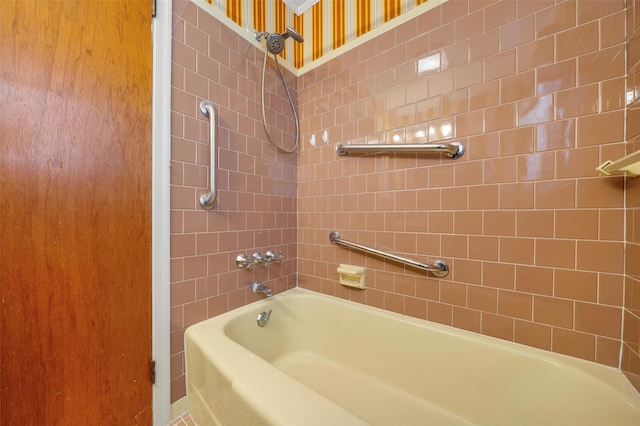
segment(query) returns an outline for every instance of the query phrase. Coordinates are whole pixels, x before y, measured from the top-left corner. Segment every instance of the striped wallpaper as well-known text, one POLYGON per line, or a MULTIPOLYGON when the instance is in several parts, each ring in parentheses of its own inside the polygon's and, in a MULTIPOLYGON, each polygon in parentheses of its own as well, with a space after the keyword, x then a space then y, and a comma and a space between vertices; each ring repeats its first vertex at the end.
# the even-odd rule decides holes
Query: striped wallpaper
POLYGON ((332 50, 336 49, 392 19, 429 0, 320 0, 313 6, 300 15, 295 15, 282 0, 206 0, 210 7, 215 8, 238 25, 251 31, 284 32, 286 25, 292 26, 304 37, 305 43, 301 44, 288 41, 281 57, 298 69, 320 58, 332 50), (293 52, 289 51, 293 46, 293 52))

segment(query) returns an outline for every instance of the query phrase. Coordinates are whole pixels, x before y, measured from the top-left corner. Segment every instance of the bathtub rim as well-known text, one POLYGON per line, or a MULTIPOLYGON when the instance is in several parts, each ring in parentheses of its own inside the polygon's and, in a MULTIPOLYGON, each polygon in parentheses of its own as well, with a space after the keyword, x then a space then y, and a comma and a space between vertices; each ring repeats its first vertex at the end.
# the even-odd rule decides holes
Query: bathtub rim
MULTIPOLYGON (((186 330, 201 324, 215 323, 224 319, 230 320, 245 313, 256 309, 256 316, 262 310, 268 308, 273 298, 282 299, 286 297, 317 297, 324 298, 352 309, 357 309, 365 312, 369 311, 381 316, 388 316, 402 322, 408 323, 418 327, 423 326, 448 335, 460 337, 474 341, 486 340, 510 352, 518 352, 523 351, 532 356, 536 355, 549 356, 556 362, 587 368, 591 374, 592 369, 598 370, 602 369, 624 374, 619 368, 596 362, 532 346, 487 335, 424 319, 418 318, 343 298, 299 287, 294 287, 270 297, 258 300, 189 326, 186 330)), ((244 347, 231 339, 234 344, 244 347)), ((640 392, 636 392, 640 397, 640 392)))
MULTIPOLYGON (((307 289, 295 287, 272 297, 261 299, 190 326, 185 333, 185 351, 187 346, 186 339, 199 329, 212 326, 216 327, 216 336, 209 334, 209 340, 200 342, 211 349, 213 339, 224 338, 233 350, 224 356, 214 350, 207 352, 214 354, 215 361, 221 363, 227 372, 235 368, 226 364, 229 356, 233 359, 248 354, 252 361, 252 367, 272 368, 279 374, 274 378, 271 370, 267 375, 269 380, 281 380, 280 374, 286 378, 287 386, 301 387, 300 392, 310 391, 317 397, 329 402, 340 416, 346 413, 353 414, 314 390, 308 388, 279 370, 266 360, 254 354, 250 350, 228 336, 226 330, 230 321, 249 313, 257 315, 260 311, 270 308, 274 298, 278 298, 280 303, 301 297, 326 299, 331 303, 337 303, 349 309, 354 309, 390 318, 414 326, 423 327, 434 331, 480 344, 492 346, 498 349, 521 355, 558 366, 579 371, 592 377, 603 385, 622 396, 633 405, 639 407, 640 395, 620 369, 595 362, 518 343, 461 329, 455 327, 405 315, 331 295, 321 293, 307 289), (631 399, 637 399, 635 405, 631 399)), ((261 401, 266 403, 259 408, 261 413, 269 413, 267 418, 274 423, 280 424, 291 421, 282 419, 248 384, 256 381, 246 374, 240 373, 241 377, 227 377, 228 381, 241 380, 234 387, 245 400, 254 403, 257 397, 256 412, 261 401)), ((292 401, 285 399, 274 403, 290 409, 292 401)), ((251 367, 251 374, 262 374, 251 367)), ((362 419, 356 416, 359 421, 368 424, 362 419)), ((190 372, 186 370, 187 380, 190 372)), ((318 424, 328 421, 322 420, 318 424)))
MULTIPOLYGON (((224 321, 224 323, 255 309, 266 306, 271 302, 271 298, 265 298, 192 325, 184 333, 185 353, 188 347, 187 339, 192 339, 195 344, 206 349, 207 355, 215 364, 218 371, 230 384, 231 389, 265 419, 268 424, 299 424, 324 426, 328 424, 335 425, 370 425, 370 423, 318 392, 289 376, 226 335, 224 326, 208 330, 206 338, 199 333, 199 329, 211 327, 212 323, 224 321), (294 392, 283 395, 277 392, 262 392, 271 386, 281 386, 294 392), (224 350, 220 350, 220 346, 213 347, 213 341, 219 338, 226 339, 224 350), (310 421, 308 412, 321 413, 310 421), (243 362, 243 369, 237 369, 238 361, 243 362), (284 412, 288 413, 285 419, 281 416, 284 412)), ((189 390, 190 372, 186 368, 187 394, 187 403, 189 406, 189 390)), ((285 296, 290 290, 271 297, 285 296)), ((190 358, 186 354, 185 362, 190 358)))

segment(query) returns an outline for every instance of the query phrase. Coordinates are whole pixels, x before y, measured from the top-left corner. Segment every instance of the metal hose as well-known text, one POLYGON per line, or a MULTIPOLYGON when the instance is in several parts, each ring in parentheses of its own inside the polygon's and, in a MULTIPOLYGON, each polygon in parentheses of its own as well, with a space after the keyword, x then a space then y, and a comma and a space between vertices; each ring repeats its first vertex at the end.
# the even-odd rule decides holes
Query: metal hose
POLYGON ((293 113, 295 125, 295 142, 293 148, 284 148, 276 144, 273 140, 270 134, 266 119, 265 104, 265 78, 267 62, 268 52, 265 51, 262 75, 262 90, 261 97, 263 122, 266 134, 268 139, 274 146, 278 150, 285 153, 292 153, 297 150, 299 143, 299 119, 289 90, 278 62, 277 55, 274 55, 277 70, 284 87, 293 113))

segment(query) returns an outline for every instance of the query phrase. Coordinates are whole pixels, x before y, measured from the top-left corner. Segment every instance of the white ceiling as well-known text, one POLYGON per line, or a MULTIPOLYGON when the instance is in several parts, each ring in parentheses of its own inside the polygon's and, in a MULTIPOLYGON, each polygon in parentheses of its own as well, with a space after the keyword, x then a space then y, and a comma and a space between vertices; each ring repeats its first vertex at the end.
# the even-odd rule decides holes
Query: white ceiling
POLYGON ((300 15, 320 0, 283 0, 286 5, 297 15, 300 15))

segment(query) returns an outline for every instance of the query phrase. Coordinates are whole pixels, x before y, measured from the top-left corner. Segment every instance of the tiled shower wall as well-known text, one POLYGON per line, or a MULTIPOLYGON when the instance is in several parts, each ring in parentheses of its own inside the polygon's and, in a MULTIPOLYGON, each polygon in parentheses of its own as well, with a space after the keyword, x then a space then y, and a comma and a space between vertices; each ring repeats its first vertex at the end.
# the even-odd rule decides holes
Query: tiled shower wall
MULTIPOLYGON (((640 189, 635 179, 627 179, 627 255, 624 263, 624 180, 619 177, 596 177, 594 166, 625 154, 625 19, 630 30, 638 20, 635 1, 625 10, 624 1, 450 1, 304 75, 287 79, 295 94, 297 83, 303 134, 297 173, 295 157, 278 154, 265 142, 258 103, 262 53, 186 0, 174 1, 172 153, 172 401, 184 396, 183 332, 188 325, 257 299, 247 289, 257 278, 279 291, 295 286, 296 270, 300 286, 469 330, 617 366, 623 336, 623 369, 640 375, 639 339, 640 319, 640 274, 635 260, 640 253, 640 189), (411 155, 337 158, 334 151, 336 143, 386 141, 396 136, 404 140, 461 140, 468 150, 460 160, 411 155), (335 228, 346 238, 421 260, 445 259, 453 271, 443 280, 329 244, 328 233, 335 228), (215 102, 219 113, 220 198, 213 212, 203 212, 195 203, 206 187, 208 124, 197 108, 205 97, 215 102), (281 249, 287 259, 282 265, 245 271, 235 269, 236 254, 281 249), (367 291, 347 290, 337 284, 337 264, 367 265, 367 291), (440 61, 437 70, 416 71, 421 57, 440 61), (324 146, 320 136, 327 129, 329 144, 324 146), (312 134, 316 135, 317 147, 307 144, 312 134), (623 304, 626 329, 621 337, 623 304)), ((284 94, 271 73, 268 101, 270 120, 276 120, 277 140, 291 141, 293 128, 284 94)), ((631 85, 635 85, 637 36, 634 31, 628 44, 631 85)), ((635 142, 638 130, 627 125, 627 140, 635 142)), ((631 118, 638 112, 635 102, 628 111, 631 118)))
MULTIPOLYGON (((635 387, 640 390, 640 178, 628 178, 626 189, 627 194, 626 201, 627 224, 626 235, 626 271, 623 339, 622 368, 635 387)), ((628 39, 627 48, 628 91, 633 94, 632 102, 629 106, 627 113, 626 132, 627 142, 627 155, 640 149, 640 4, 637 0, 628 3, 627 12, 628 39)))
MULTIPOLYGON (((330 144, 303 145, 298 168, 298 262, 299 286, 464 329, 613 366, 619 364, 624 283, 624 177, 599 177, 593 169, 606 159, 617 159, 625 154, 625 1, 596 1, 481 1, 451 0, 299 77, 299 97, 304 142, 327 131, 330 144), (395 137, 402 141, 463 141, 467 153, 457 160, 425 155, 338 157, 334 151, 337 143, 389 142, 395 137), (328 233, 335 228, 343 238, 422 261, 444 259, 452 272, 442 279, 329 244, 328 233), (367 266, 367 290, 351 290, 339 285, 336 269, 340 263, 367 266), (435 64, 435 70, 420 64, 435 64)), ((627 309, 627 316, 637 316, 638 306, 627 309)), ((637 278, 628 277, 628 286, 637 286, 637 278)), ((632 348, 637 363, 637 338, 632 348)))
MULTIPOLYGON (((171 402, 185 396, 183 336, 187 326, 259 299, 250 290, 252 281, 262 281, 277 293, 296 286, 296 155, 278 153, 266 140, 260 106, 260 85, 263 54, 227 27, 187 0, 174 0, 172 71, 171 258, 171 402), (209 157, 209 121, 199 111, 199 103, 205 99, 213 101, 218 115, 218 197, 215 208, 209 212, 201 209, 197 200, 207 190, 209 157), (244 253, 250 256, 255 250, 263 254, 268 250, 283 253, 284 262, 240 271, 235 264, 236 255, 244 253)), ((274 141, 288 147, 293 143, 295 130, 285 92, 273 69, 269 69, 266 81, 267 118, 274 141)), ((295 96, 297 81, 288 73, 285 78, 295 96)))

